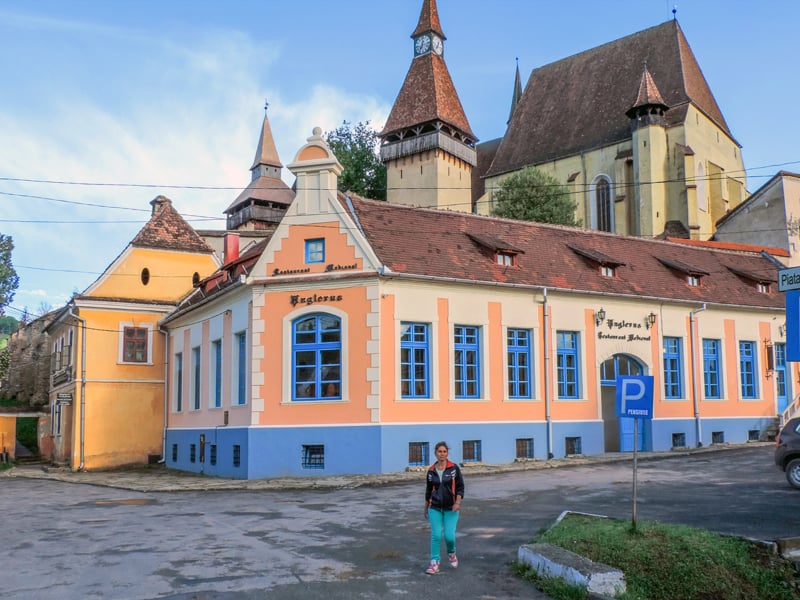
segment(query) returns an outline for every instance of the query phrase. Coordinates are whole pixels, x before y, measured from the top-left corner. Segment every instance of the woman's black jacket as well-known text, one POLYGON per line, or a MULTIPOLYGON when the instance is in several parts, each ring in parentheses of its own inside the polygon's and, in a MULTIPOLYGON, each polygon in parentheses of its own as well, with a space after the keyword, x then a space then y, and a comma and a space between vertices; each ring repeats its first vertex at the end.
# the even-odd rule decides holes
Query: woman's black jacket
POLYGON ((427 507, 443 510, 452 510, 453 505, 457 495, 464 498, 464 481, 459 467, 454 463, 448 461, 441 482, 434 463, 427 472, 427 481, 425 497, 427 507))

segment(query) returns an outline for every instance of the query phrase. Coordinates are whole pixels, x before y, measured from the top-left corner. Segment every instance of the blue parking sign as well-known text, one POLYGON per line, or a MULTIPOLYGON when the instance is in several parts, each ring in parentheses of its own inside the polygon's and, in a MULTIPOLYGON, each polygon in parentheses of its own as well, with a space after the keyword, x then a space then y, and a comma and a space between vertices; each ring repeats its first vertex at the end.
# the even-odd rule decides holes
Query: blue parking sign
POLYGON ((616 399, 617 417, 653 419, 653 395, 654 381, 653 376, 619 376, 616 380, 616 399))

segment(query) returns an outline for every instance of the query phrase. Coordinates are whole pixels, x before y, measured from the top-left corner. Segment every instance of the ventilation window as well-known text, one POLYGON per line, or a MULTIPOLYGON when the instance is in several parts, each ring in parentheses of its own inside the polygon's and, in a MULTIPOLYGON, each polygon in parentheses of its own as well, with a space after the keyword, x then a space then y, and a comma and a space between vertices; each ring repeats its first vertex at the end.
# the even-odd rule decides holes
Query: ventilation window
POLYGON ((749 430, 748 433, 748 441, 751 442, 755 442, 760 441, 760 430, 749 430))
POLYGON ((516 441, 516 459, 521 460, 534 458, 534 442, 533 438, 518 438, 516 441))
POLYGON ((190 447, 190 462, 195 464, 196 460, 196 444, 191 444, 190 447))
POLYGON ((150 279, 150 272, 148 268, 143 268, 140 275, 142 284, 146 286, 149 283, 150 279))
POLYGON ((714 444, 721 444, 725 443, 725 439, 724 432, 722 431, 715 431, 717 432, 712 432, 712 436, 711 443, 714 444))
POLYGON ((318 445, 302 445, 302 468, 307 469, 325 469, 325 450, 324 445, 318 445))
POLYGON ((686 447, 686 438, 685 433, 672 433, 672 448, 682 448, 686 447))
POLYGON ((193 287, 197 287, 199 285, 200 281, 200 276, 198 272, 194 272, 192 276, 192 283, 193 287))
POLYGON ((770 285, 766 283, 757 283, 757 290, 759 293, 766 294, 770 294, 770 285))
POLYGON ((574 455, 578 455, 582 454, 582 441, 581 437, 565 437, 565 453, 567 456, 574 455))
POLYGON ((408 462, 409 466, 426 466, 429 462, 429 442, 409 442, 409 453, 408 462))
POLYGON ((217 463, 217 445, 215 444, 211 444, 210 447, 210 464, 212 465, 216 465, 217 463))
POLYGON ((178 458, 178 444, 172 444, 172 462, 177 462, 178 458))
POLYGON ((241 447, 238 443, 233 446, 233 466, 238 468, 241 464, 241 447))
POLYGON ((687 275, 687 276, 686 280, 688 285, 694 287, 698 287, 700 284, 700 278, 694 275, 687 275))

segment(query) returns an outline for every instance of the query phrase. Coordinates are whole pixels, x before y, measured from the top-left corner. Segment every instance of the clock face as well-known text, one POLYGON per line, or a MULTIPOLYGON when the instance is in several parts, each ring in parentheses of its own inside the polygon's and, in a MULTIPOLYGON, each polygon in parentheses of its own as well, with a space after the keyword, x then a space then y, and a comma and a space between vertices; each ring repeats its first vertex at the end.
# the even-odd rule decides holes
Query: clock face
POLYGON ((415 40, 415 50, 417 54, 421 54, 427 52, 430 46, 430 41, 429 36, 425 35, 420 37, 415 40))
POLYGON ((443 54, 442 53, 443 47, 442 39, 437 36, 433 36, 432 41, 432 48, 435 53, 439 55, 443 54))

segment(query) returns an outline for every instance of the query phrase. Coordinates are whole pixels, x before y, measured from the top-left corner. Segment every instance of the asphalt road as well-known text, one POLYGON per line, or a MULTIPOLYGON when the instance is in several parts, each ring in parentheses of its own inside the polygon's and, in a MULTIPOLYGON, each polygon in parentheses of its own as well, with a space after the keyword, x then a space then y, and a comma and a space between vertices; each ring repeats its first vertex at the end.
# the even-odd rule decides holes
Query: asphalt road
MULTIPOLYGON (((461 565, 455 572, 446 566, 440 575, 426 577, 428 530, 423 515, 423 482, 351 489, 295 491, 234 491, 147 493, 45 480, 6 478, 0 479, 0 546, 3 558, 0 598, 49 600, 102 598, 127 599, 353 599, 446 597, 464 599, 546 598, 533 587, 516 579, 509 570, 519 545, 532 540, 540 529, 550 525, 564 509, 631 519, 632 462, 616 463, 466 477, 467 488, 459 528, 458 549, 461 565)), ((770 445, 653 460, 639 463, 638 519, 681 523, 763 540, 800 536, 800 492, 789 487, 780 471, 773 466, 770 445)))

